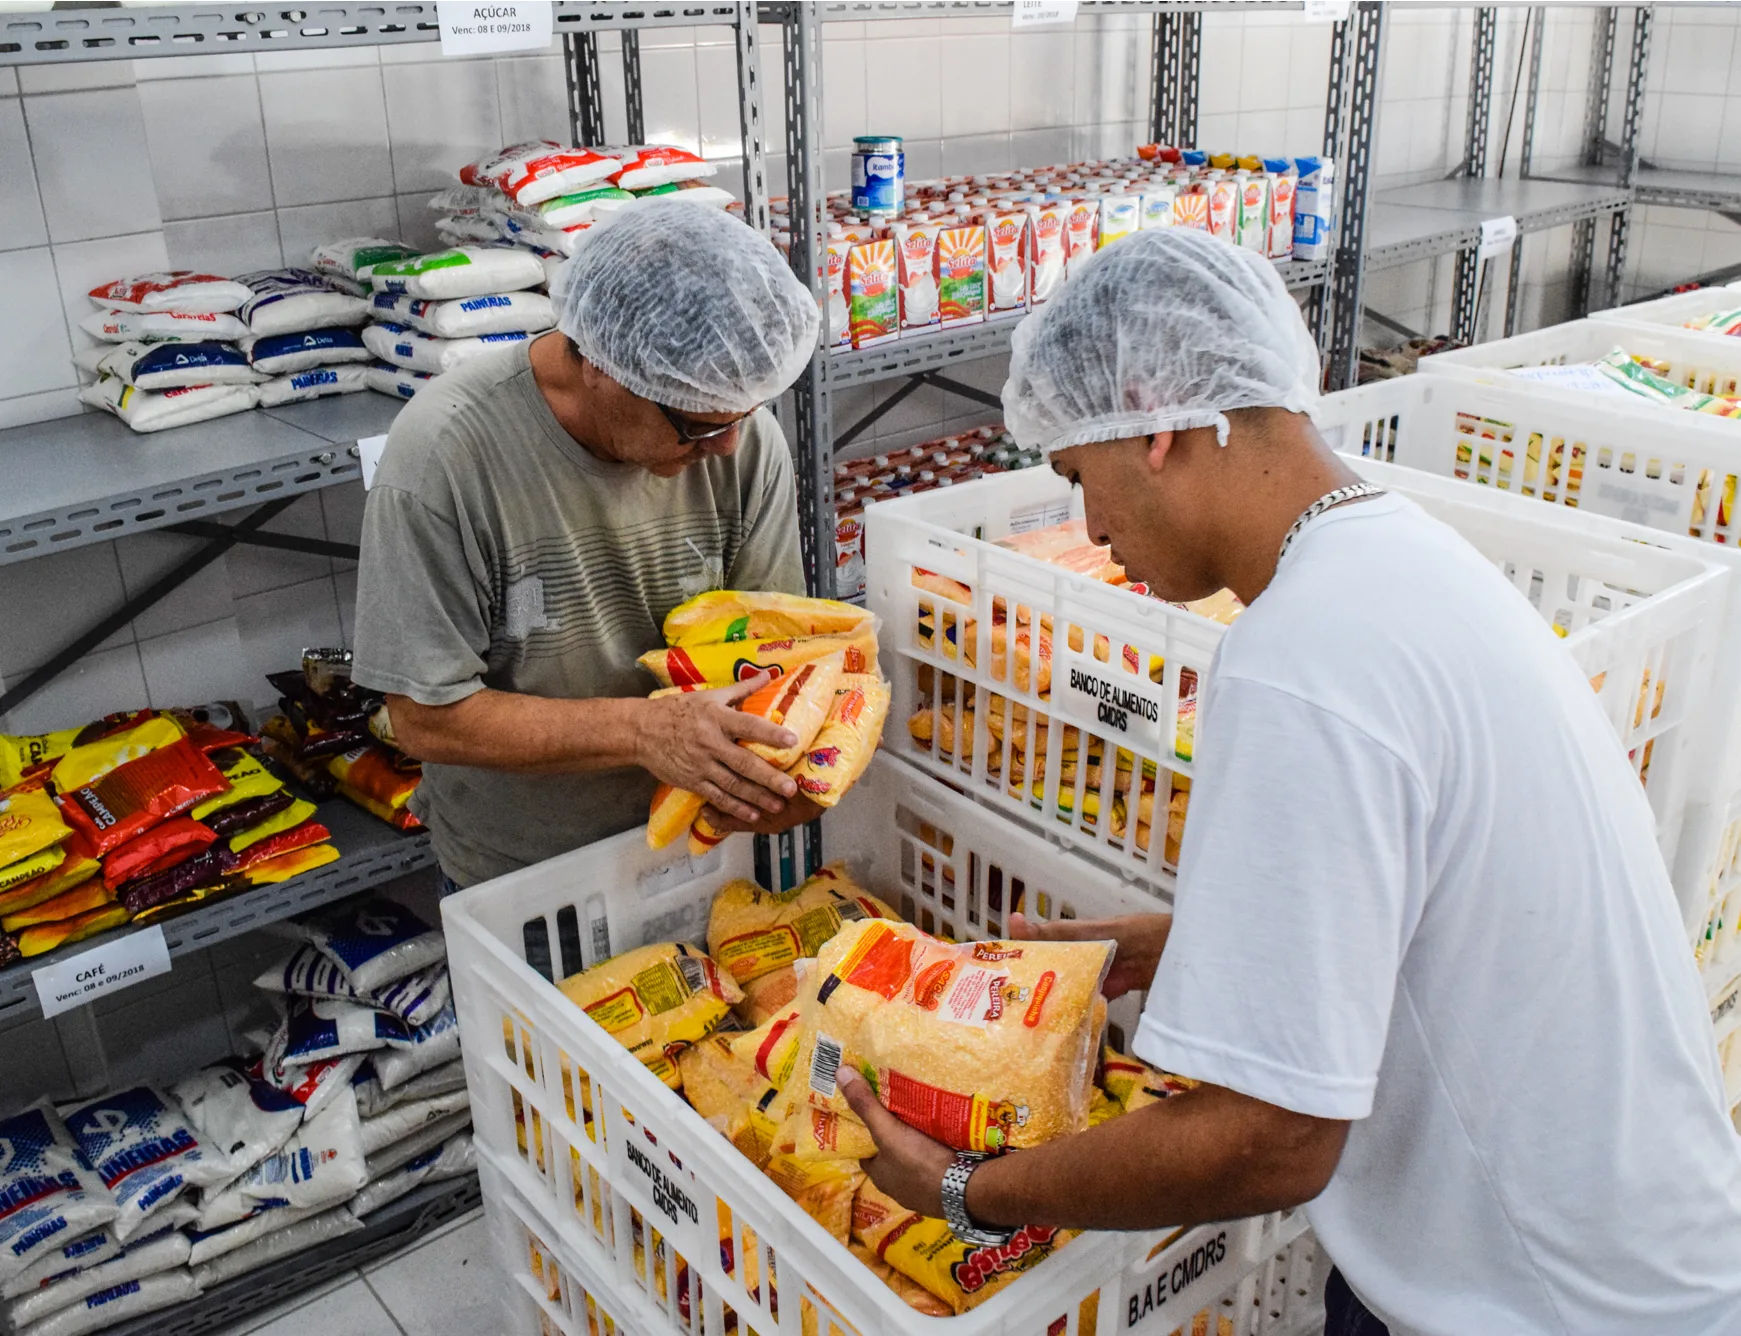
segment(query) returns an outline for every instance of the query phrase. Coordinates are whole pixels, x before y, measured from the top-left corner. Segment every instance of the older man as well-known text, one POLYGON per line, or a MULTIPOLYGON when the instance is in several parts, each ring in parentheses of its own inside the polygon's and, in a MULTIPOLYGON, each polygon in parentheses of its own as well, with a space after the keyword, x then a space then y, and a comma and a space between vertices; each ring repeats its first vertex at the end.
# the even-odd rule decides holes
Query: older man
POLYGON ((465 364, 425 389, 397 418, 366 506, 358 596, 355 679, 385 692, 400 745, 426 763, 413 808, 429 827, 448 883, 467 886, 644 822, 656 779, 702 794, 723 815, 773 830, 810 814, 790 779, 736 744, 741 740, 786 745, 787 731, 730 707, 757 684, 655 700, 636 657, 661 645, 661 621, 675 604, 716 586, 803 593, 794 478, 788 447, 765 405, 788 387, 811 356, 820 323, 815 301, 766 239, 719 211, 676 200, 641 205, 583 244, 558 285, 559 330, 465 364))
POLYGON ((1011 429, 1083 490, 1088 529, 1160 597, 1190 601, 1229 587, 1248 607, 1224 637, 1208 684, 1174 914, 1040 927, 1016 921, 1013 933, 1118 941, 1110 991, 1149 987, 1135 1053, 1203 1087, 1034 1150, 972 1165, 893 1118, 861 1079, 847 1095, 880 1142, 871 1177, 912 1209, 955 1217, 962 1230, 1025 1224, 1132 1229, 1207 1221, 1301 1205, 1339 1271, 1330 1284, 1328 1336, 1518 1333, 1708 1335, 1741 1331, 1741 1143, 1728 1121, 1708 1016, 1641 789, 1582 675, 1523 597, 1468 544, 1406 499, 1364 485, 1311 426, 1318 362, 1297 310, 1268 263, 1197 232, 1169 229, 1119 241, 1016 332, 1005 406, 1011 429))

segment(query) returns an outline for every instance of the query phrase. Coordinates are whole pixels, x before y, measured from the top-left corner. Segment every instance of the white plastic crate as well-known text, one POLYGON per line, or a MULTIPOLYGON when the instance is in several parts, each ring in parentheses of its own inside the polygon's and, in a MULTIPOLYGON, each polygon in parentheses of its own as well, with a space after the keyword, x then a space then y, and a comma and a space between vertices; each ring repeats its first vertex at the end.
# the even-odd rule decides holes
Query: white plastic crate
MULTIPOLYGON (((1505 373, 1515 368, 1590 363, 1619 347, 1631 354, 1667 362, 1669 379, 1702 392, 1731 397, 1741 395, 1741 338, 1712 335, 1666 325, 1591 317, 1420 359, 1419 372, 1514 384, 1519 380, 1505 373)), ((1588 394, 1540 382, 1528 382, 1545 395, 1582 402, 1588 394)), ((1631 396, 1649 412, 1694 417, 1686 410, 1657 404, 1643 396, 1631 396)), ((1710 418, 1731 435, 1741 435, 1741 419, 1710 418)), ((1615 395, 1598 400, 1606 406, 1626 402, 1615 395)), ((1735 305, 1741 305, 1741 293, 1734 293, 1735 305)))
MULTIPOLYGON (((1741 282, 1724 287, 1708 287, 1590 313, 1593 318, 1633 324, 1682 328, 1688 320, 1741 307, 1741 282)), ((1736 337, 1707 331, 1685 331, 1705 340, 1731 339, 1736 337)))
MULTIPOLYGON (((1240 1284, 1301 1231, 1302 1219, 1275 1217, 1141 1234, 1087 1233, 967 1315, 940 1320, 916 1315, 709 1125, 526 962, 549 959, 558 978, 643 943, 703 939, 711 899, 728 878, 755 874, 751 841, 733 838, 704 858, 649 851, 638 829, 458 893, 444 901, 443 914, 486 1201, 536 1232, 562 1263, 576 1294, 592 1293, 627 1330, 640 1333, 724 1334, 727 1312, 757 1336, 799 1336, 804 1302, 856 1336, 1109 1336, 1116 1331, 1166 1336, 1224 1298, 1237 1307, 1240 1284), (745 1288, 750 1274, 776 1282, 745 1288)), ((998 936, 1011 907, 1042 917, 1097 917, 1159 908, 1157 901, 893 758, 878 756, 845 804, 823 817, 823 852, 849 863, 862 882, 926 930, 965 940, 998 936)), ((539 1319, 569 1336, 586 1333, 567 1300, 528 1308, 526 1336, 537 1336, 539 1319)), ((1133 993, 1110 1007, 1114 1041, 1133 1031, 1141 997, 1133 993)), ((527 1263, 515 1281, 529 1296, 540 1281, 527 1263)))
MULTIPOLYGON (((878 505, 867 512, 868 605, 880 615, 884 670, 894 685, 886 746, 1134 879, 1160 885, 1174 869, 1175 845, 1157 830, 1193 774, 1195 703, 1225 626, 1174 606, 1049 565, 986 541, 1081 513, 1079 496, 1050 470, 1028 470, 878 505), (939 577, 958 583, 965 605, 930 591, 939 577), (959 739, 938 720, 963 721, 971 702, 972 736, 959 739), (929 718, 930 740, 899 735, 909 720, 929 718), (1147 828, 1126 818, 1147 797, 1152 818, 1147 828), (1125 767, 1098 764, 1117 752, 1125 767)), ((1712 671, 1712 641, 1728 592, 1727 572, 1693 543, 1675 551, 1643 546, 1618 528, 1375 462, 1359 469, 1449 523, 1501 569, 1554 626, 1594 686, 1651 799, 1664 856, 1672 859, 1687 793, 1689 719, 1699 719, 1712 671)))
MULTIPOLYGON (((1597 522, 1594 532, 1715 560, 1732 569, 1741 564, 1741 531, 1732 514, 1736 474, 1741 471, 1741 438, 1698 415, 1615 410, 1610 401, 1556 397, 1524 384, 1490 384, 1418 374, 1325 396, 1316 415, 1321 432, 1336 449, 1510 494, 1560 517, 1572 512, 1597 522)), ((1735 943, 1736 914, 1741 912, 1741 571, 1734 572, 1717 618, 1710 687, 1688 726, 1682 833, 1674 849, 1665 846, 1687 927, 1714 988, 1741 969, 1741 944, 1735 943)))

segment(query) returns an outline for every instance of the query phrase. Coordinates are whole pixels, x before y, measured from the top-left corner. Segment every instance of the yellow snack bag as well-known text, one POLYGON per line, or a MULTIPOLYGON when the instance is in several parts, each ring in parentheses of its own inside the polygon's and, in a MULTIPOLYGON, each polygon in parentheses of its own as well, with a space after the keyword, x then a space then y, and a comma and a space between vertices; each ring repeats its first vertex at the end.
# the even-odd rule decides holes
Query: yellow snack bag
POLYGON ((1075 1232, 1031 1225, 1018 1230, 1007 1243, 992 1248, 966 1244, 956 1237, 946 1222, 911 1212, 867 1181, 860 1186, 852 1213, 852 1238, 890 1268, 924 1288, 957 1315, 967 1312, 1043 1261, 1073 1237, 1075 1232))
POLYGON ((32 855, 0 868, 0 893, 17 887, 57 868, 68 856, 61 845, 53 845, 32 855))
POLYGON ((188 813, 196 820, 202 820, 216 812, 240 802, 276 793, 284 787, 282 781, 268 771, 259 759, 247 752, 237 750, 235 759, 226 767, 220 767, 231 788, 198 804, 188 813))
POLYGON ((313 817, 317 811, 316 805, 305 800, 298 799, 282 811, 267 817, 255 825, 238 832, 229 838, 229 846, 232 851, 238 853, 268 837, 290 829, 313 817))
POLYGON ((63 821, 53 800, 42 787, 31 787, 0 796, 0 869, 18 862, 67 839, 73 833, 63 821))
POLYGON ((776 1152, 766 1167, 766 1175, 838 1241, 845 1245, 851 1236, 855 1195, 867 1178, 856 1161, 805 1162, 776 1152))
POLYGON ((57 865, 45 872, 0 891, 0 917, 31 908, 89 880, 102 869, 99 861, 80 853, 67 851, 63 849, 64 857, 57 865))
POLYGON ((843 670, 856 673, 873 672, 877 651, 875 621, 868 621, 854 630, 833 635, 779 638, 657 650, 640 656, 639 664, 653 674, 660 686, 727 686, 765 671, 786 674, 803 664, 838 653, 844 654, 843 670))
POLYGON ((50 761, 57 759, 73 746, 81 729, 76 728, 38 735, 0 735, 0 791, 9 788, 19 783, 27 774, 50 761))
POLYGON ((560 990, 671 1088, 681 1089, 681 1078, 675 1059, 682 1048, 711 1034, 729 1014, 731 1006, 742 999, 740 990, 704 955, 684 943, 661 943, 633 949, 559 983, 560 990))
POLYGON ((83 745, 70 748, 55 765, 52 777, 56 791, 65 794, 86 786, 121 765, 179 741, 186 733, 171 716, 158 715, 132 727, 83 745))
POLYGON ((873 674, 849 674, 842 677, 826 720, 806 751, 789 770, 800 791, 824 808, 832 808, 860 777, 879 744, 891 697, 890 685, 873 674))
POLYGON ((900 918, 888 905, 862 891, 840 865, 829 865, 788 893, 776 894, 744 879, 731 881, 713 898, 706 937, 710 954, 742 986, 805 957, 814 957, 844 922, 870 918, 900 918))
POLYGON ((780 593, 717 590, 704 593, 674 608, 663 622, 663 636, 668 646, 683 647, 839 633, 854 630, 873 616, 866 609, 845 603, 780 593))
POLYGON ((799 1049, 783 1089, 781 1117, 802 1103, 852 1117, 836 1083, 841 1063, 853 1065, 896 1117, 959 1150, 999 1153, 1086 1129, 1099 1041, 1099 990, 1114 949, 1112 942, 942 942, 907 924, 880 919, 846 923, 821 952, 803 984, 799 1049))
POLYGON ((105 904, 74 917, 29 927, 18 934, 17 941, 20 952, 25 957, 35 956, 62 946, 78 942, 129 921, 129 912, 121 904, 105 904))

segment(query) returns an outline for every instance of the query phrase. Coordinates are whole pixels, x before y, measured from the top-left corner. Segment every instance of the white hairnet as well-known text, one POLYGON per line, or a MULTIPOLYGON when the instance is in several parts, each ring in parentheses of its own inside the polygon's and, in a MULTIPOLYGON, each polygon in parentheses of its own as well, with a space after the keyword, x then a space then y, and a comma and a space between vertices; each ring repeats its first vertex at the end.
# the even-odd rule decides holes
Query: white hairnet
POLYGON ((620 212, 610 224, 590 230, 552 286, 559 326, 585 358, 636 395, 688 412, 744 413, 779 395, 796 379, 815 349, 820 320, 817 302, 768 240, 720 209, 680 200, 651 200, 620 212))
POLYGON ((1316 401, 1319 371, 1318 353, 1295 304, 1271 261, 1193 228, 1167 228, 1139 232, 1106 249, 1013 332, 1010 371, 1002 396, 1007 425, 1021 445, 1050 453, 1070 446, 1212 425, 1225 445, 1228 409, 1271 406, 1307 413, 1316 401))

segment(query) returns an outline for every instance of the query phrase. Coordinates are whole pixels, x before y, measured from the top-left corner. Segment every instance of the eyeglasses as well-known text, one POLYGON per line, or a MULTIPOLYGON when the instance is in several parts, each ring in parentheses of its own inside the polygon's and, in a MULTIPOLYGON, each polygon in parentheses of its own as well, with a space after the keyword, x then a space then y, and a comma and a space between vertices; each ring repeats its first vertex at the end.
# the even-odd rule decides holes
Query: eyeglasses
POLYGON ((723 424, 699 423, 656 401, 648 400, 657 408, 674 430, 680 444, 691 445, 719 438, 739 427, 761 407, 761 404, 739 417, 723 424))

